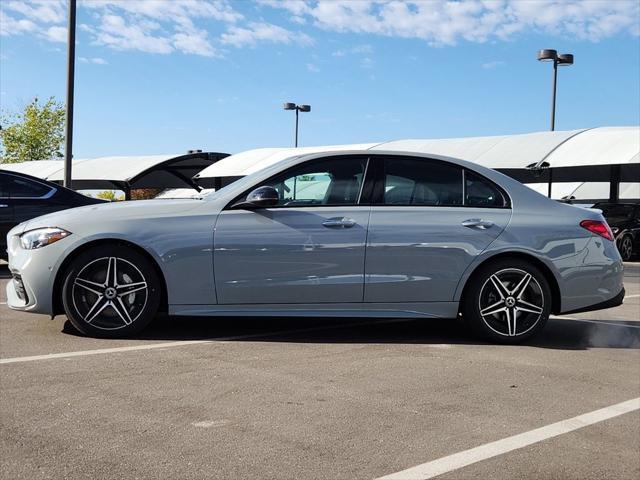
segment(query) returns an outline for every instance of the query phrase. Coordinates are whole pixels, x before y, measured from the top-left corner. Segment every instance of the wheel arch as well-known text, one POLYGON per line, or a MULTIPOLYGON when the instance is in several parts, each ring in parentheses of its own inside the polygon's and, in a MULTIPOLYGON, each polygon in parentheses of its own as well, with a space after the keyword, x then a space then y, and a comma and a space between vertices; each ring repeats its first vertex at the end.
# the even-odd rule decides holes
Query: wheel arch
POLYGON ((552 313, 557 314, 561 311, 561 293, 558 281, 550 268, 545 262, 533 255, 522 252, 501 252, 485 259, 476 265, 469 274, 466 279, 459 298, 461 305, 466 293, 467 289, 479 269, 496 261, 511 258, 513 258, 528 262, 540 270, 549 284, 552 294, 552 313))
POLYGON ((52 290, 52 296, 53 316, 64 313, 64 309, 62 303, 62 286, 64 282, 64 275, 72 261, 79 255, 92 248, 103 245, 120 245, 131 249, 142 255, 149 260, 160 280, 161 290, 160 311, 164 312, 168 312, 168 293, 165 276, 156 259, 146 250, 140 246, 132 242, 126 240, 115 238, 104 238, 90 241, 79 246, 69 253, 63 261, 57 271, 52 290))

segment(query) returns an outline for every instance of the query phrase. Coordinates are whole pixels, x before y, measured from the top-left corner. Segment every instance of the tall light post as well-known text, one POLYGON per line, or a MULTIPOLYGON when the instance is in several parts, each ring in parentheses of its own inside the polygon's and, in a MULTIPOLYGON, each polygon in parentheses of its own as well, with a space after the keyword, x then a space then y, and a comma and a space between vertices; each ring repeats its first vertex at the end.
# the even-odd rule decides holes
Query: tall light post
POLYGON ((284 103, 284 110, 295 110, 295 147, 298 148, 298 138, 299 112, 310 112, 312 106, 308 105, 296 105, 295 103, 291 103, 287 102, 288 103, 284 103))
POLYGON ((551 109, 551 131, 555 131, 555 120, 556 98, 557 68, 559 66, 571 66, 574 62, 574 56, 571 54, 558 54, 556 50, 550 49, 543 49, 538 52, 538 61, 549 62, 553 62, 552 98, 551 109))
POLYGON ((68 188, 72 188, 72 180, 71 171, 72 167, 73 123, 74 97, 75 56, 76 11, 76 0, 69 0, 68 31, 68 47, 67 70, 67 83, 65 139, 64 179, 63 180, 63 185, 68 188))

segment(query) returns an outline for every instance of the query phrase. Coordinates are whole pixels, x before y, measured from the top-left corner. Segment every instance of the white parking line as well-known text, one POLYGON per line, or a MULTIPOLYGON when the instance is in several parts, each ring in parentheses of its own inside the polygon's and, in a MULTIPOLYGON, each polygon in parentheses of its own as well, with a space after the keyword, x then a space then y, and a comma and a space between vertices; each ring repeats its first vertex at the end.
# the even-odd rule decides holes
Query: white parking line
POLYGON ((636 298, 640 297, 640 294, 633 294, 631 295, 625 295, 625 299, 632 298, 636 298))
POLYGON ((552 424, 533 430, 506 438, 438 459, 427 463, 382 477, 377 480, 426 480, 502 454, 506 453, 591 425, 640 409, 640 397, 552 424))
POLYGON ((234 341, 247 339, 267 337, 275 335, 279 335, 346 328, 359 326, 405 322, 416 320, 409 318, 405 319, 387 319, 375 321, 366 321, 341 324, 275 331, 261 333, 242 335, 195 340, 190 340, 169 342, 148 344, 79 351, 65 352, 49 354, 29 356, 6 358, 0 359, 0 364, 20 363, 33 361, 77 357, 102 354, 127 352, 197 345, 211 343, 219 343, 227 341, 234 341))

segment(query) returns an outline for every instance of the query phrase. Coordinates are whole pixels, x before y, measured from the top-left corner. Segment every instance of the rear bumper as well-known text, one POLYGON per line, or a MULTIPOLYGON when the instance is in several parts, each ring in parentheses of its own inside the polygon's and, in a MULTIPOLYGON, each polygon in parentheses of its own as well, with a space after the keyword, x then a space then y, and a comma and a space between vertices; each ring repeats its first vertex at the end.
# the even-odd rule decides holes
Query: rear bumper
POLYGON ((584 307, 564 312, 561 314, 568 314, 599 310, 611 308, 621 305, 625 296, 625 290, 623 287, 622 290, 614 297, 608 300, 601 302, 584 307))

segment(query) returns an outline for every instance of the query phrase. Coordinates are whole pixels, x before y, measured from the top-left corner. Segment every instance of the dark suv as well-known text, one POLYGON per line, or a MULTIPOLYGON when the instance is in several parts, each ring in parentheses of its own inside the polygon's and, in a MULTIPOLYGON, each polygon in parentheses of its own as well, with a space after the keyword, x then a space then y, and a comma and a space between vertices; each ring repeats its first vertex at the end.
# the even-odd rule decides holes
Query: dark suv
POLYGON ((23 174, 4 170, 0 170, 0 258, 7 259, 7 252, 6 235, 11 228, 20 223, 36 217, 57 211, 75 207, 105 202, 103 200, 91 198, 53 183, 23 174))
POLYGON ((627 261, 640 252, 640 205, 631 203, 596 203, 592 208, 600 209, 611 228, 614 234, 619 251, 623 260, 627 261))

